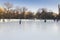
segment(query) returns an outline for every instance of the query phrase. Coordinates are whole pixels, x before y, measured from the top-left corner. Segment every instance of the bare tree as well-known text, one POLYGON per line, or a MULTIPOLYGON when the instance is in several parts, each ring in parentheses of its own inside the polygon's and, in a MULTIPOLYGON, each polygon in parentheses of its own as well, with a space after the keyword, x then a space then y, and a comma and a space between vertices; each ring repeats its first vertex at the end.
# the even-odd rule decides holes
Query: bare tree
POLYGON ((22 7, 21 12, 22 10, 23 18, 26 18, 24 17, 25 15, 25 11, 26 13, 27 9, 26 7, 22 7))
POLYGON ((22 11, 20 7, 21 6, 16 6, 15 11, 19 13, 19 15, 22 11))
POLYGON ((21 15, 20 15, 23 20, 25 17, 25 13, 27 10, 27 8, 26 7, 22 7, 22 8, 18 6, 17 5, 16 10, 20 12, 21 15))
POLYGON ((37 11, 37 12, 41 13, 42 11, 43 10, 39 8, 37 11))
POLYGON ((4 4, 7 10, 7 14, 9 11, 13 6, 14 5, 8 2, 7 2, 5 3, 4 4))
MULTIPOLYGON (((11 16, 9 13, 9 11, 13 6, 14 5, 8 2, 6 2, 5 4, 4 2, 5 8, 6 9, 8 14, 5 16, 8 16, 8 19, 11 20, 9 19, 11 16)), ((4 21, 4 18, 3 19, 4 21)))
POLYGON ((40 9, 43 11, 41 12, 47 12, 47 9, 45 8, 40 9))

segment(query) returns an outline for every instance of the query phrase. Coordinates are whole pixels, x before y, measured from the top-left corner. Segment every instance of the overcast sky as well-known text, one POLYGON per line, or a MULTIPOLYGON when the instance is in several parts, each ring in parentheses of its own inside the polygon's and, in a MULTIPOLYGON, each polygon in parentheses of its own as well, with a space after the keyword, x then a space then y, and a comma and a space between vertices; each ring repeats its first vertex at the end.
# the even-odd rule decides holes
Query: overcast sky
POLYGON ((28 8, 29 10, 34 11, 35 11, 39 8, 48 8, 46 9, 51 10, 57 13, 58 11, 58 4, 60 1, 60 0, 0 0, 0 5, 2 6, 5 2, 9 2, 13 4, 15 5, 13 6, 20 6, 20 7, 24 6, 28 8))

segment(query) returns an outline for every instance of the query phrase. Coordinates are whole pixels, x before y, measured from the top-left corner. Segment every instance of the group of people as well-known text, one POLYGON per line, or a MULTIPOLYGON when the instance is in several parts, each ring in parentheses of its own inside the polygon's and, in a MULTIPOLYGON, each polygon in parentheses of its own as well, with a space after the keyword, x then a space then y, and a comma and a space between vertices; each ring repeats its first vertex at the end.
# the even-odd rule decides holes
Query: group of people
MULTIPOLYGON (((58 23, 59 19, 54 19, 54 23, 56 20, 58 23)), ((19 24, 21 24, 21 18, 19 21, 19 24)), ((47 22, 47 19, 44 19, 44 22, 47 22)), ((4 18, 3 21, 4 22, 5 22, 4 18)))
MULTIPOLYGON (((59 19, 55 20, 57 19, 54 19, 54 23, 56 20, 58 23, 59 19)), ((44 22, 48 21, 46 20, 45 18, 44 22)))

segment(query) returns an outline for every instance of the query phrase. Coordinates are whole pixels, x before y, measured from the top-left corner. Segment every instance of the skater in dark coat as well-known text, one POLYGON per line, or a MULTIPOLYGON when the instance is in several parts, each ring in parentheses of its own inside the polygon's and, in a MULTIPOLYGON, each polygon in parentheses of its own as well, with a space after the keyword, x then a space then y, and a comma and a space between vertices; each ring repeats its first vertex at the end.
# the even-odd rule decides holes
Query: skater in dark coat
POLYGON ((21 24, 21 20, 20 18, 19 24, 21 24))
POLYGON ((46 19, 43 21, 46 22, 46 19))

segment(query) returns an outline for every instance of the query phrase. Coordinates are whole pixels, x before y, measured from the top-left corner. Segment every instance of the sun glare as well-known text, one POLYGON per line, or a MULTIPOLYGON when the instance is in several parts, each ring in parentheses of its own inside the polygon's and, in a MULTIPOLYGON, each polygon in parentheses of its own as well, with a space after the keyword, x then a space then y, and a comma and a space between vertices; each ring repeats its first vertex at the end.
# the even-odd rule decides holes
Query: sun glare
POLYGON ((4 8, 2 7, 0 7, 0 12, 4 12, 4 8))

